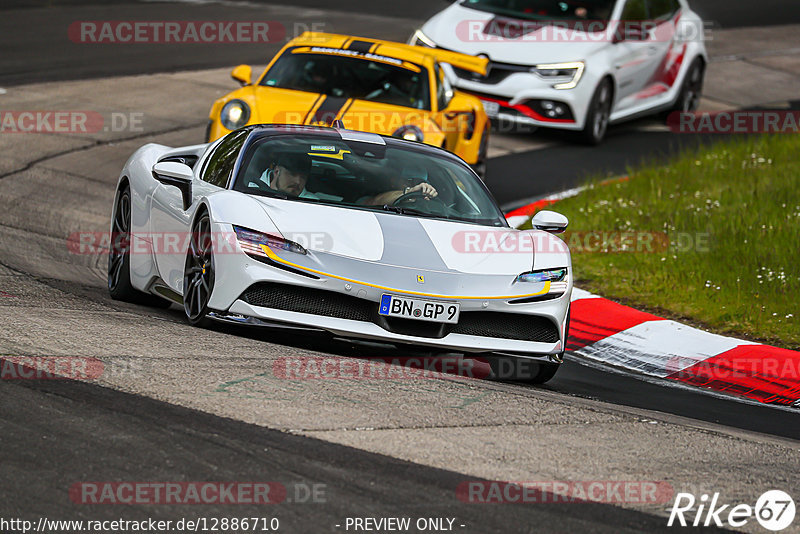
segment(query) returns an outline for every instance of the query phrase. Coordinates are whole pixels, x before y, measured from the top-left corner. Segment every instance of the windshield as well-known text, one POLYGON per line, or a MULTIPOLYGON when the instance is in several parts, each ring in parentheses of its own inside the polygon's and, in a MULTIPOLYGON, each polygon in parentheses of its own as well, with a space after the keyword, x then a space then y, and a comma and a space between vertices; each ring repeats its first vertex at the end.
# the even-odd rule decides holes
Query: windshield
POLYGON ((430 110, 430 96, 427 70, 417 65, 392 58, 346 50, 315 47, 303 47, 289 50, 279 58, 262 80, 260 85, 323 94, 336 97, 352 98, 418 109, 430 110))
POLYGON ((551 21, 578 21, 582 20, 601 21, 606 21, 610 19, 616 0, 465 0, 462 6, 495 14, 521 19, 551 21))
POLYGON ((322 203, 359 209, 388 212, 401 215, 458 221, 491 226, 507 226, 503 215, 482 183, 466 165, 446 157, 439 157, 399 141, 387 140, 387 145, 342 140, 328 136, 297 136, 281 135, 257 139, 246 149, 233 189, 251 195, 273 197, 302 202, 322 203))

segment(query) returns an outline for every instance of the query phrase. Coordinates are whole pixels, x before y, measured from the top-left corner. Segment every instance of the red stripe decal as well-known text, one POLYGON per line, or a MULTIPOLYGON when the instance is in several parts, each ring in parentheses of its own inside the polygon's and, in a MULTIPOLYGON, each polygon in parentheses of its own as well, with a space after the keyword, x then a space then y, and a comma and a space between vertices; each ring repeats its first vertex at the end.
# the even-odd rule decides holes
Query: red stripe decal
POLYGON ((479 99, 493 102, 498 104, 501 106, 516 110, 532 119, 542 122, 559 123, 573 123, 576 121, 572 119, 556 119, 543 116, 527 106, 519 104, 512 105, 509 101, 489 96, 484 94, 476 95, 479 99))

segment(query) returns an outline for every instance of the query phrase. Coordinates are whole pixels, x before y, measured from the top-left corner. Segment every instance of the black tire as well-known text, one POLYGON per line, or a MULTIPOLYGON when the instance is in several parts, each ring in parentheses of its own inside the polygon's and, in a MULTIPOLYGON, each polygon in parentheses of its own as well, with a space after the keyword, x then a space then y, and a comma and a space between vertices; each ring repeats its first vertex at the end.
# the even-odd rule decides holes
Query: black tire
POLYGON ((529 360, 523 358, 519 358, 502 356, 492 356, 487 358, 491 368, 493 379, 503 381, 519 381, 534 384, 542 384, 547 382, 553 378, 559 369, 560 364, 548 362, 529 360))
POLYGON ((215 266, 213 252, 213 244, 209 214, 204 211, 199 215, 194 224, 186 259, 184 272, 183 289, 184 310, 188 321, 192 326, 206 327, 210 324, 208 304, 213 291, 215 279, 215 266))
POLYGON ((705 73, 705 62, 700 58, 696 58, 691 65, 687 72, 679 95, 672 108, 671 112, 681 112, 686 113, 693 112, 698 108, 703 89, 705 73))
POLYGON ((591 101, 584 128, 578 134, 578 139, 583 143, 589 145, 597 145, 602 142, 606 135, 608 129, 611 110, 613 103, 613 86, 611 80, 606 77, 597 87, 591 101))
POLYGON ((131 195, 129 186, 125 185, 118 193, 112 216, 112 239, 108 259, 107 278, 109 293, 112 299, 132 303, 161 308, 166 308, 170 307, 170 302, 157 296, 142 292, 133 287, 130 278, 130 243, 131 213, 131 195))

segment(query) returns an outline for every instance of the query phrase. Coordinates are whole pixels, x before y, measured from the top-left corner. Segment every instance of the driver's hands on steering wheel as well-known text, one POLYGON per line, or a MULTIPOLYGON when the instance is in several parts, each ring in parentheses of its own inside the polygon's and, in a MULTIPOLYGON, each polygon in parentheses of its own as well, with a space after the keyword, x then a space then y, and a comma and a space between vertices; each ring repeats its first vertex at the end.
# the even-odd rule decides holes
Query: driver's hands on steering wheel
POLYGON ((431 185, 425 182, 424 182, 412 187, 408 187, 403 191, 403 195, 419 191, 427 197, 430 198, 434 198, 438 196, 437 190, 431 185))

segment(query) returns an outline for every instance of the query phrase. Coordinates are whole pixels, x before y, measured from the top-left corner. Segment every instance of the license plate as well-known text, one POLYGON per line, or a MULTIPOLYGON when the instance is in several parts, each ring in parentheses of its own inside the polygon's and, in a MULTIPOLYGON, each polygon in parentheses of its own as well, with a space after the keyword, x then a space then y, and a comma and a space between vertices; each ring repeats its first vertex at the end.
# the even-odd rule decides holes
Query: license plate
POLYGON ((459 318, 460 310, 460 303, 444 302, 396 296, 385 294, 382 297, 379 309, 379 314, 385 316, 398 317, 426 321, 444 323, 457 323, 459 318))
POLYGON ((498 103, 484 100, 481 100, 485 111, 491 117, 495 117, 499 114, 500 110, 500 106, 498 103))

